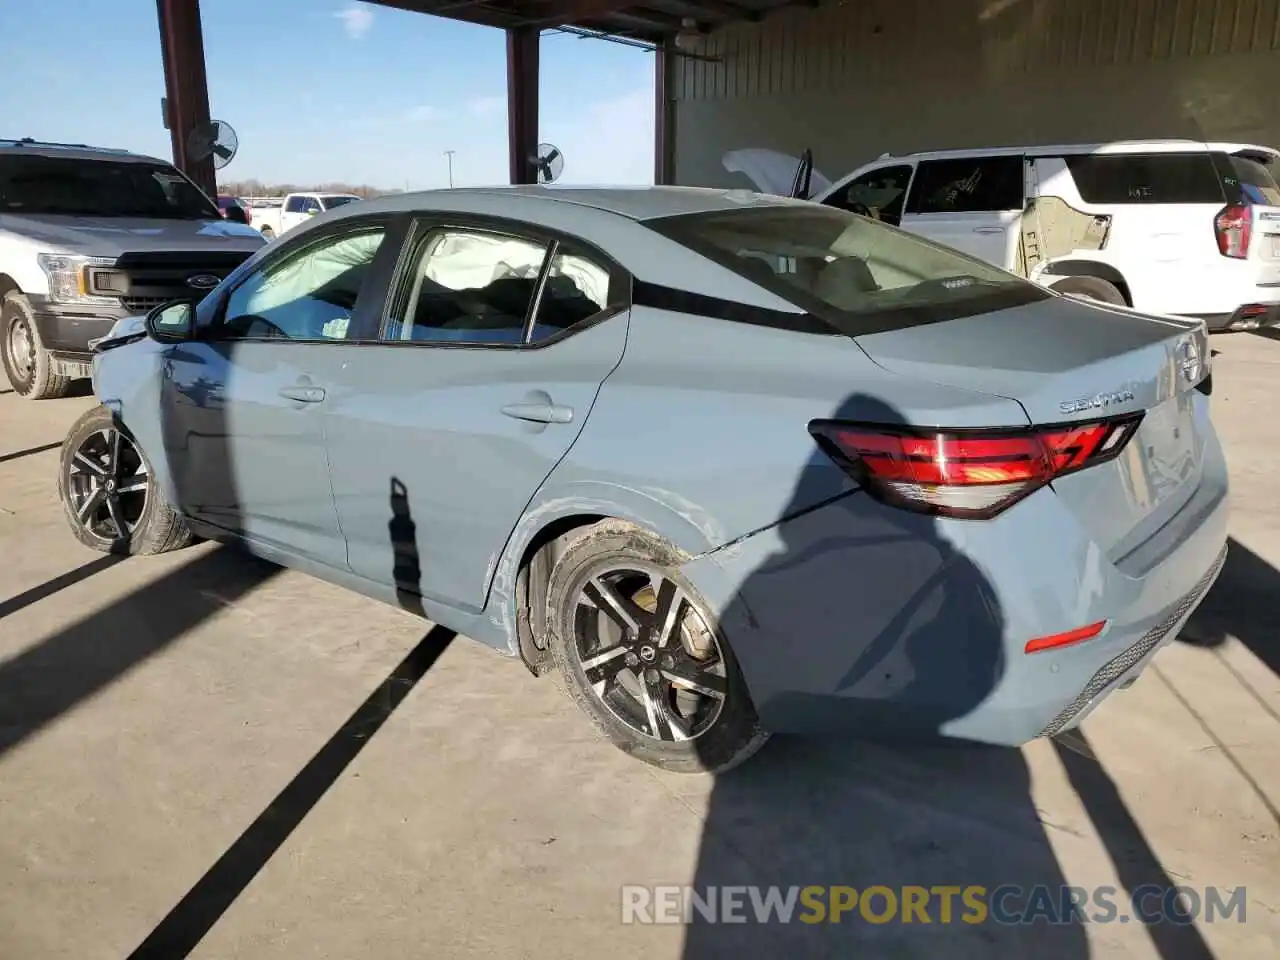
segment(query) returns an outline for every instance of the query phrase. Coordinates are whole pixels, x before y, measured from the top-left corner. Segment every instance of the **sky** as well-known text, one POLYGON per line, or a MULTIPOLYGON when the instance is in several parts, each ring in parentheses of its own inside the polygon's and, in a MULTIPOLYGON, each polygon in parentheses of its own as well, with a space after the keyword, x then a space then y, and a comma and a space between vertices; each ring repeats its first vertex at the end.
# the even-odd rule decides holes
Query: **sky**
MULTIPOLYGON (((239 137, 239 153, 219 174, 221 179, 303 183, 335 181, 400 189, 422 189, 448 185, 447 150, 453 150, 454 185, 507 183, 505 35, 499 30, 345 0, 201 0, 211 116, 231 124, 239 137)), ((119 147, 170 159, 169 133, 163 128, 160 103, 164 88, 155 0, 114 0, 106 5, 77 0, 0 0, 0 34, 5 40, 5 82, 0 85, 0 139, 21 137, 119 147)), ((566 160, 561 182, 628 184, 653 182, 654 56, 645 50, 548 31, 541 38, 539 139, 559 146, 566 160)))

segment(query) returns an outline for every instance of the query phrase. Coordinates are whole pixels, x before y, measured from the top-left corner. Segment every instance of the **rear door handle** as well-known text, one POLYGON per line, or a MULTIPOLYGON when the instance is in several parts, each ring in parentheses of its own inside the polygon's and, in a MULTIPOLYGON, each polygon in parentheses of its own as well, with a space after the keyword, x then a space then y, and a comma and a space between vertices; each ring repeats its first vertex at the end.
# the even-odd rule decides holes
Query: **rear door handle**
POLYGON ((551 403, 531 402, 524 402, 505 405, 500 409, 503 414, 510 417, 528 422, 566 424, 572 422, 573 412, 572 408, 551 403))
POLYGON ((998 226, 987 226, 983 227, 975 227, 972 232, 979 234, 1000 234, 1005 232, 1006 228, 998 226))
POLYGON ((284 387, 279 390, 279 395, 284 398, 304 403, 315 403, 322 402, 325 397, 325 390, 320 387, 299 385, 290 387, 284 387))

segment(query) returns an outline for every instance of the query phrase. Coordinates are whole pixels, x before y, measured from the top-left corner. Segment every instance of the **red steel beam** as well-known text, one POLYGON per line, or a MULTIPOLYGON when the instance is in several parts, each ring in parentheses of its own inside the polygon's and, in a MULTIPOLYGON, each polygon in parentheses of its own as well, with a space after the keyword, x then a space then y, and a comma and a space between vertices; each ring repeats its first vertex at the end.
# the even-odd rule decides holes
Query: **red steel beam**
POLYGON ((506 30, 507 48, 509 169, 511 184, 536 184, 536 152, 538 140, 539 74, 539 43, 540 31, 535 27, 521 27, 506 30))
POLYGON ((212 197, 217 194, 216 179, 212 156, 199 159, 188 156, 187 143, 192 131, 207 126, 210 118, 199 0, 157 0, 157 4, 167 104, 167 120, 170 132, 174 164, 212 197))
POLYGON ((673 45, 671 39, 666 39, 655 48, 655 83, 654 142, 655 152, 654 183, 659 185, 674 184, 674 105, 671 100, 669 84, 674 57, 671 49, 673 45))

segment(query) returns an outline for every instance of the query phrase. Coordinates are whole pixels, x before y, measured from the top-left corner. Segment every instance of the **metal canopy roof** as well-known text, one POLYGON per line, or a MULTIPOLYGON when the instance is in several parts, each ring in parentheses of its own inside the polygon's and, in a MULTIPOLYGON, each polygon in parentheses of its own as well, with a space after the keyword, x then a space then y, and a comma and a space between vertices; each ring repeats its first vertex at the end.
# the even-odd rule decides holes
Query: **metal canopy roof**
POLYGON ((758 20, 777 9, 794 5, 817 6, 820 0, 368 0, 379 5, 501 28, 536 27, 547 29, 569 27, 620 37, 655 43, 690 27, 685 21, 692 21, 693 28, 704 32, 727 23, 758 20))

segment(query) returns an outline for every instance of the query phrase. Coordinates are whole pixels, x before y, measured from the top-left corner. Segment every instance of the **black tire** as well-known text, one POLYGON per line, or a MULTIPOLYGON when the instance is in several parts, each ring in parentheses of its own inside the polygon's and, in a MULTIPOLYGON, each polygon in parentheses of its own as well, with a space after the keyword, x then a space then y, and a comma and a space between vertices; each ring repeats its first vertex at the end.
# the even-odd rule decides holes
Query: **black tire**
POLYGON ((1103 303, 1123 306, 1127 305, 1124 296, 1114 284, 1099 278, 1088 276, 1068 277, 1053 284, 1051 289, 1060 293, 1070 293, 1103 303))
POLYGON ((82 544, 104 553, 139 555, 158 554, 185 547, 195 540, 182 517, 169 506, 154 479, 151 463, 132 437, 106 408, 100 406, 86 412, 72 427, 62 446, 57 487, 68 523, 82 544), (100 457, 94 452, 99 449, 117 452, 100 457), (96 507, 88 501, 102 493, 96 507))
POLYGON ((18 396, 30 400, 52 399, 65 396, 72 381, 69 377, 56 372, 52 358, 41 340, 28 299, 18 291, 9 291, 0 304, 0 354, 8 380, 18 396))
POLYGON ((680 559, 675 550, 660 538, 627 522, 608 520, 569 533, 550 578, 547 596, 547 640, 570 696, 617 748, 656 767, 679 773, 722 772, 748 759, 767 741, 730 647, 706 605, 679 572, 680 559), (621 616, 641 626, 625 632, 602 604, 594 606, 586 599, 608 576, 612 598, 627 595, 621 616), (647 571, 631 575, 657 577, 661 587, 653 588, 651 579, 637 593, 629 593, 625 571, 647 571), (616 630, 615 640, 598 645, 601 626, 616 630), (586 671, 613 670, 594 687, 586 671), (696 636, 703 645, 698 654, 691 651, 689 637, 696 636), (652 597, 653 610, 642 607, 644 590, 652 597), (663 619, 669 628, 664 640, 661 629, 663 619), (698 682, 689 687, 687 677, 698 682))

